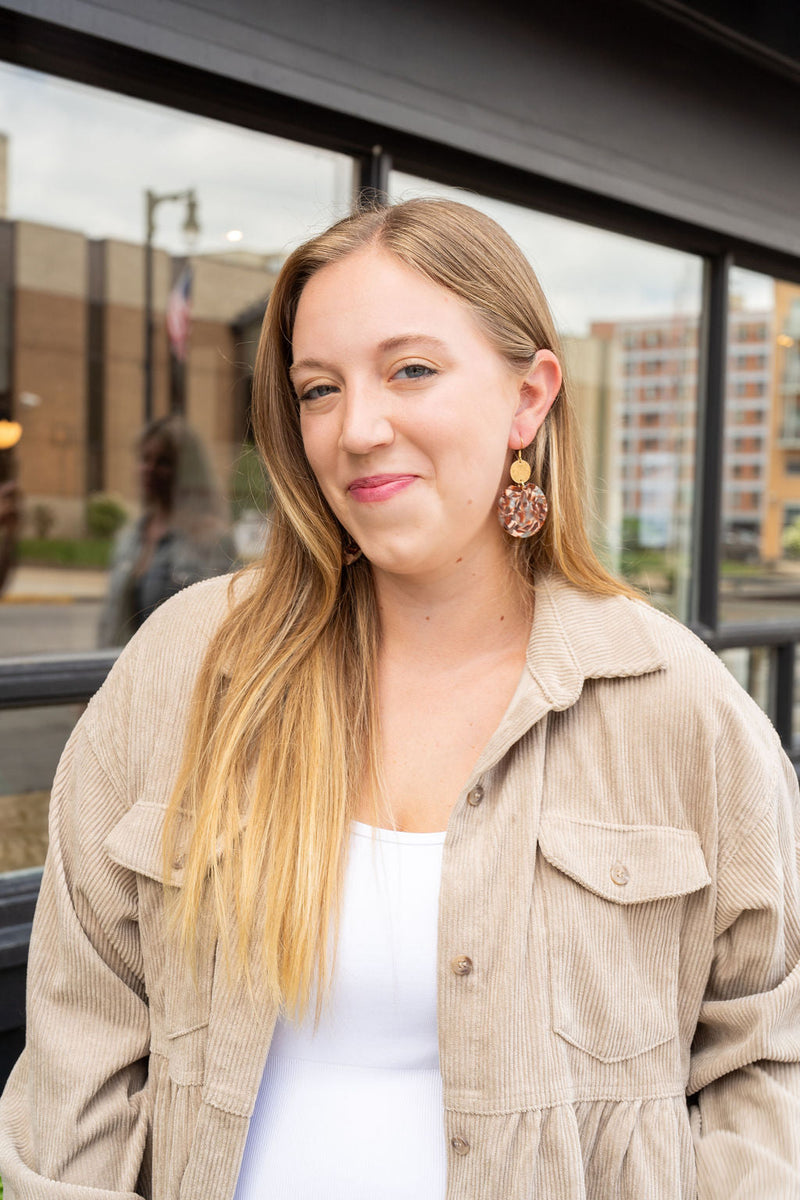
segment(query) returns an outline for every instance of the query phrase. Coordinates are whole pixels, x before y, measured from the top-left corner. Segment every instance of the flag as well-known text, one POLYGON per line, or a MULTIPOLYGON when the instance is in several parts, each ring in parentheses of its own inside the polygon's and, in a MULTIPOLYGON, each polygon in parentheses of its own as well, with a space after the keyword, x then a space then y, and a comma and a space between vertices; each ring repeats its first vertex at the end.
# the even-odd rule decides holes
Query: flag
POLYGON ((169 294, 166 311, 166 325, 171 349, 176 359, 181 362, 186 360, 191 320, 192 267, 187 263, 176 280, 169 294))

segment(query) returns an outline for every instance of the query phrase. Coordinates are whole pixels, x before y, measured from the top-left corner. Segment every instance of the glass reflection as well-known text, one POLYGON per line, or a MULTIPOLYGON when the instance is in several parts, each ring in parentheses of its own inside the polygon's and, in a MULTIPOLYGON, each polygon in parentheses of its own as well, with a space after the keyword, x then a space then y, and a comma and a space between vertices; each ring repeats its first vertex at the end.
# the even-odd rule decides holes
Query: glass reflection
POLYGON ((559 327, 570 386, 583 432, 592 528, 597 549, 613 567, 651 595, 656 603, 685 618, 687 613, 694 489, 695 434, 698 378, 698 323, 701 304, 702 264, 699 258, 394 172, 389 189, 394 200, 417 195, 447 195, 482 209, 503 225, 525 251, 539 277, 559 327))
POLYGON ((139 480, 142 512, 138 518, 126 524, 117 535, 113 552, 107 592, 100 617, 99 646, 112 647, 126 643, 151 613, 167 598, 193 583, 230 571, 235 564, 236 552, 221 494, 214 478, 203 442, 181 417, 174 416, 153 421, 140 436, 138 451, 139 480))
POLYGON ((82 705, 66 705, 44 708, 35 708, 0 712, 0 873, 43 865, 48 841, 47 825, 50 791, 56 766, 62 750, 82 710, 82 705))
POLYGON ((736 680, 753 698, 770 717, 774 719, 773 680, 773 652, 772 647, 737 647, 720 651, 719 656, 736 680))
POLYGON ((81 650, 125 640, 138 617, 170 589, 254 556, 264 547, 269 489, 253 456, 249 424, 250 378, 261 319, 276 270, 294 245, 350 208, 353 191, 353 162, 347 157, 0 64, 0 424, 17 423, 22 434, 11 458, 0 446, 0 575, 6 575, 0 610, 0 655, 81 650), (181 421, 202 448, 210 487, 190 518, 186 504, 154 518, 154 500, 136 479, 141 430, 151 421, 181 421), (173 547, 167 564, 164 538, 173 547), (160 570, 161 585, 149 587, 160 570))
POLYGON ((727 387, 726 394, 723 523, 721 554, 721 616, 724 621, 800 620, 800 286, 737 268, 731 274, 727 387))

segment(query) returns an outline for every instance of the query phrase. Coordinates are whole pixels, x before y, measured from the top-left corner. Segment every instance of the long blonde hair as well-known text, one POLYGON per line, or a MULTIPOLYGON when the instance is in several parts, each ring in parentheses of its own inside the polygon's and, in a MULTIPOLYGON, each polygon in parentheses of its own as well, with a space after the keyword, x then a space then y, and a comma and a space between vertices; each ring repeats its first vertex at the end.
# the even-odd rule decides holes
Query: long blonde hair
MULTIPOLYGON (((254 963, 270 998, 288 1014, 305 1015, 316 992, 317 1016, 330 979, 349 821, 366 784, 372 791, 380 777, 375 679, 379 626, 369 564, 364 558, 343 567, 343 531, 325 501, 304 455, 296 398, 289 379, 293 326, 301 290, 318 270, 372 244, 456 295, 467 305, 498 352, 519 371, 527 368, 540 348, 561 354, 552 318, 535 274, 519 248, 494 221, 468 206, 445 200, 421 199, 355 213, 295 250, 286 262, 270 296, 257 355, 253 394, 255 438, 271 479, 274 498, 270 544, 248 591, 215 635, 200 673, 188 724, 182 768, 170 806, 165 836, 165 864, 172 859, 183 813, 188 815, 191 833, 182 885, 175 895, 175 919, 188 949, 193 943, 201 904, 208 903, 224 947, 247 973, 254 963)), ((608 574, 591 549, 583 521, 581 461, 567 389, 565 385, 528 452, 535 477, 549 499, 549 517, 539 537, 513 541, 514 564, 532 588, 536 572, 554 569, 579 588, 598 594, 631 593, 631 589, 608 574)))

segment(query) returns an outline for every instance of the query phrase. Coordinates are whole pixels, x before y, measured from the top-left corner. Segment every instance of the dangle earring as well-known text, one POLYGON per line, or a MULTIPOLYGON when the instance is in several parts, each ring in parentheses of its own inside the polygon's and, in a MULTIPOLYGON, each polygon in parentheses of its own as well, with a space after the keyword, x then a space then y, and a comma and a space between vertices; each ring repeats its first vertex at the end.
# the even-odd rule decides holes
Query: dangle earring
POLYGON ((357 560, 361 555, 362 551, 358 544, 347 531, 343 529, 342 550, 343 566, 348 567, 357 560))
POLYGON ((548 512, 548 503, 545 495, 538 485, 529 483, 531 472, 531 465, 522 458, 522 444, 517 451, 517 458, 511 463, 510 474, 513 482, 501 495, 498 502, 498 519, 505 531, 515 538, 527 538, 538 532, 544 523, 548 512))

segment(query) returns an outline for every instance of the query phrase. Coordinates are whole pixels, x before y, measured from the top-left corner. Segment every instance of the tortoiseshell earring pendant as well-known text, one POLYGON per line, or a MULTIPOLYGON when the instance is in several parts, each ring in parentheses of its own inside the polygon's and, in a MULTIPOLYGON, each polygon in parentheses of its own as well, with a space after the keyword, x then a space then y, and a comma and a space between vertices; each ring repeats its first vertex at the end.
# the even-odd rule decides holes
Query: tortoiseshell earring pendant
POLYGON ((346 567, 352 565, 361 556, 362 552, 360 547, 346 530, 343 530, 342 553, 343 566, 346 567))
POLYGON ((531 473, 531 465, 522 458, 521 447, 517 452, 517 458, 511 463, 510 474, 513 482, 501 495, 498 502, 498 518, 505 531, 515 538, 527 538, 539 532, 548 514, 548 502, 540 486, 528 483, 531 473))

